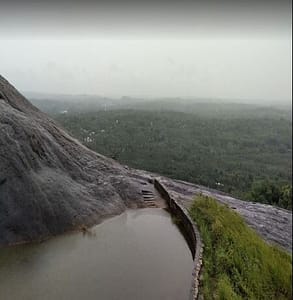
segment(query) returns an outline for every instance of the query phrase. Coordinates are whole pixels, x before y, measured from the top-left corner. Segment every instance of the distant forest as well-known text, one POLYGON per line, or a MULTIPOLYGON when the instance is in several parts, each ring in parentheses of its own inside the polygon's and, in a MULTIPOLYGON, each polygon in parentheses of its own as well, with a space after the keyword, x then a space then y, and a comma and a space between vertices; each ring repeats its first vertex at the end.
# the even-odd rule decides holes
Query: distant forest
POLYGON ((291 199, 292 195, 292 141, 291 137, 292 129, 291 110, 249 105, 212 102, 208 103, 172 100, 163 100, 144 102, 124 101, 123 103, 115 102, 108 106, 103 103, 72 104, 68 102, 32 101, 38 106, 52 115, 64 128, 90 148, 129 166, 162 174, 170 177, 200 184, 226 192, 245 200, 255 201, 279 206, 288 209, 292 209, 291 199))

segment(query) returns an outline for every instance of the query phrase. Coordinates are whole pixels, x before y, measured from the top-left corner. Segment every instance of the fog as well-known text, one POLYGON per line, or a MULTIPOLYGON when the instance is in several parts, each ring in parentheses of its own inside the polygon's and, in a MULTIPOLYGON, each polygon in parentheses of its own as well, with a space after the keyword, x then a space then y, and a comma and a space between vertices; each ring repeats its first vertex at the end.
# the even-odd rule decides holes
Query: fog
POLYGON ((255 3, 255 6, 238 7, 227 2, 221 6, 208 5, 195 7, 186 5, 170 7, 166 9, 153 3, 139 8, 129 2, 127 7, 103 5, 101 9, 89 2, 82 7, 77 5, 66 9, 67 2, 63 1, 58 5, 53 3, 51 6, 14 4, 3 6, 0 15, 1 20, 0 37, 0 73, 21 90, 46 93, 69 94, 94 94, 111 97, 127 96, 148 98, 161 97, 205 98, 221 98, 251 102, 285 102, 291 100, 291 14, 288 10, 290 3, 285 1, 279 5, 255 3))

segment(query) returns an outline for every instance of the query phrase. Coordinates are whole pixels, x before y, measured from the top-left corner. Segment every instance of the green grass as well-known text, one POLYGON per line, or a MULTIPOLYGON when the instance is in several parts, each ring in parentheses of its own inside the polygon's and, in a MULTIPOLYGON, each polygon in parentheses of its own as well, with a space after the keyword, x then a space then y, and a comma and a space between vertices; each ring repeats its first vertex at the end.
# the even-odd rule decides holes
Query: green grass
POLYGON ((245 224, 244 220, 236 213, 225 206, 220 204, 211 198, 203 196, 198 196, 190 210, 190 215, 197 224, 204 244, 203 263, 203 274, 201 284, 201 292, 206 299, 292 299, 292 288, 291 284, 292 276, 292 257, 278 248, 269 245, 260 238, 260 236, 245 224))

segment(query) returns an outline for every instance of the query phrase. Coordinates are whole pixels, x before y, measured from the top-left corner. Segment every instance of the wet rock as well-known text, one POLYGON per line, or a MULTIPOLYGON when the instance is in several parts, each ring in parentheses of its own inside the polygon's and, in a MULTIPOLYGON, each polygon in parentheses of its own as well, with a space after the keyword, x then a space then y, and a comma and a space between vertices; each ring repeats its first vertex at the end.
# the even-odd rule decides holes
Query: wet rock
POLYGON ((201 194, 215 198, 220 202, 227 205, 242 216, 249 226, 258 232, 260 236, 270 243, 275 244, 292 253, 292 212, 281 208, 273 207, 274 206, 259 203, 243 201, 232 197, 222 192, 195 184, 177 180, 172 180, 168 178, 162 177, 161 180, 164 185, 173 196, 179 198, 183 205, 187 208, 189 208, 197 195, 201 194))
POLYGON ((144 206, 140 191, 140 184, 138 180, 126 174, 126 169, 114 161, 96 153, 88 149, 71 137, 46 115, 33 106, 13 87, 2 77, 0 77, 0 245, 40 239, 82 226, 88 226, 98 222, 106 217, 121 213, 128 207, 139 207, 144 206))

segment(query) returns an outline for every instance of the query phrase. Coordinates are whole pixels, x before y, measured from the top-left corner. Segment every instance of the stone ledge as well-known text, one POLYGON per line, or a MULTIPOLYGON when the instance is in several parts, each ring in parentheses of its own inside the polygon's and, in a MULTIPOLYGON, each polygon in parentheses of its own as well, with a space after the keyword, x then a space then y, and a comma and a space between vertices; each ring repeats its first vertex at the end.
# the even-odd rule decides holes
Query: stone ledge
POLYGON ((191 218, 186 208, 178 201, 177 197, 167 190, 163 183, 161 183, 159 178, 155 178, 154 183, 155 187, 164 199, 165 199, 172 214, 179 218, 182 225, 185 237, 187 239, 190 249, 192 253, 194 265, 192 275, 192 280, 190 294, 190 300, 195 300, 199 298, 200 273, 202 265, 203 245, 198 229, 196 225, 191 218))

